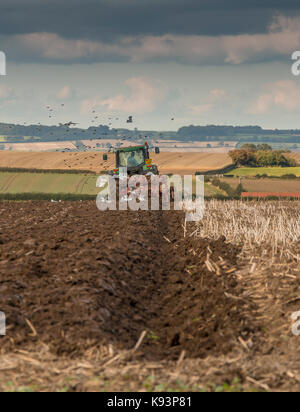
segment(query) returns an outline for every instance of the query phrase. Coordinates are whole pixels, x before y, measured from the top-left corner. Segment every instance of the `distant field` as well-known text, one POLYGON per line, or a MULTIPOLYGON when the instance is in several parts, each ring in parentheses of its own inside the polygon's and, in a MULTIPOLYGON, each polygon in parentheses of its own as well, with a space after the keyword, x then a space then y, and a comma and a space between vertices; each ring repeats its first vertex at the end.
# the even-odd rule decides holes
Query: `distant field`
MULTIPOLYGON (((96 195, 99 193, 100 189, 96 187, 97 175, 74 174, 36 173, 22 173, 0 172, 0 193, 10 194, 31 193, 67 194, 96 195)), ((205 196, 224 195, 224 193, 219 189, 209 184, 205 183, 205 196)))
POLYGON ((224 168, 232 163, 230 157, 225 153, 217 153, 213 154, 209 153, 186 153, 182 152, 174 153, 168 153, 164 152, 157 155, 151 154, 154 163, 158 165, 161 173, 193 174, 198 171, 203 172, 224 168))
MULTIPOLYGON (((288 138, 288 136, 282 136, 283 141, 277 142, 273 142, 270 140, 263 141, 259 142, 255 142, 255 138, 253 141, 253 136, 248 135, 249 140, 248 141, 248 142, 256 144, 261 144, 265 143, 269 145, 275 150, 291 150, 300 149, 300 143, 288 142, 286 142, 283 140, 288 138)), ((247 142, 243 140, 239 142, 238 141, 237 148, 239 148, 247 142)))
MULTIPOLYGON (((300 180, 266 179, 242 179, 242 184, 246 191, 251 192, 300 192, 300 180)), ((235 189, 239 183, 239 178, 226 178, 220 179, 229 184, 235 189)))
POLYGON ((96 194, 100 191, 96 186, 97 175, 88 175, 80 174, 76 175, 72 174, 56 174, 34 173, 0 173, 0 193, 9 193, 13 194, 20 193, 49 193, 56 194, 60 193, 77 194, 96 194))
POLYGON ((25 137, 23 143, 8 143, 6 140, 5 146, 5 150, 9 150, 21 152, 28 152, 49 151, 62 150, 69 149, 73 150, 77 148, 72 141, 64 142, 26 142, 29 140, 37 140, 40 138, 32 136, 25 137))
MULTIPOLYGON (((16 152, 0 151, 0 167, 12 167, 33 169, 55 169, 70 170, 74 169, 81 170, 91 170, 98 173, 102 171, 113 169, 115 166, 115 158, 114 154, 108 154, 108 162, 103 162, 103 153, 97 152, 77 152, 71 153, 55 152, 16 152)), ((196 170, 203 172, 223 168, 231 164, 231 160, 226 153, 219 153, 215 154, 207 153, 191 153, 177 152, 171 153, 163 152, 158 155, 150 153, 154 163, 158 165, 161 173, 195 174, 196 170)))
POLYGON ((219 188, 212 185, 208 183, 205 183, 205 196, 217 196, 215 195, 227 196, 227 194, 223 191, 219 189, 219 188))
MULTIPOLYGON (((124 141, 121 137, 118 139, 103 139, 96 138, 87 140, 83 139, 76 141, 77 140, 61 141, 56 139, 50 142, 40 141, 40 138, 35 136, 26 136, 22 142, 18 143, 13 143, 8 139, 2 141, 5 143, 5 150, 29 152, 51 151, 75 149, 78 142, 86 146, 87 149, 96 150, 106 150, 108 144, 117 147, 123 145, 124 141)), ((211 153, 209 154, 220 153, 225 153, 235 148, 237 144, 237 141, 228 141, 226 140, 221 143, 218 141, 208 141, 202 142, 170 140, 157 140, 155 144, 159 146, 162 152, 180 152, 184 151, 193 153, 198 152, 211 153)), ((130 145, 143 144, 144 141, 138 143, 131 140, 128 140, 125 144, 130 145)))
POLYGON ((297 164, 300 165, 300 153, 289 153, 288 156, 294 159, 295 161, 296 159, 297 164))
POLYGON ((300 177, 300 167, 293 167, 283 168, 279 167, 261 168, 248 168, 242 167, 234 170, 230 172, 230 175, 233 175, 238 177, 243 176, 254 176, 259 174, 261 175, 266 174, 269 176, 282 176, 288 174, 293 174, 300 177))

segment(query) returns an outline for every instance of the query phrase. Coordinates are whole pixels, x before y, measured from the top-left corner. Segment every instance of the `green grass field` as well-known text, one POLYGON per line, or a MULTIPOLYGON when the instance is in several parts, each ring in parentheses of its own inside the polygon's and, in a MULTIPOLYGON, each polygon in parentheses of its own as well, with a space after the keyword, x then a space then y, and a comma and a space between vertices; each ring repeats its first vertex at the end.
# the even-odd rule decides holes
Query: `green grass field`
POLYGON ((77 194, 86 194, 95 195, 100 191, 96 186, 97 175, 73 174, 59 174, 51 173, 53 174, 39 173, 20 173, 2 172, 0 175, 0 193, 9 193, 13 194, 20 193, 51 193, 56 194, 60 193, 77 194))
POLYGON ((233 170, 228 174, 233 175, 237 177, 244 176, 255 176, 259 174, 261 175, 265 174, 269 176, 278 176, 278 177, 289 174, 293 174, 299 177, 300 177, 300 167, 289 167, 285 168, 279 167, 254 168, 247 167, 243 167, 233 170))
MULTIPOLYGON (((22 194, 26 193, 31 194, 61 194, 84 195, 97 195, 100 191, 100 189, 96 187, 97 175, 58 173, 41 173, 11 172, 0 172, 0 194, 22 194)), ((223 191, 205 182, 205 196, 227 195, 223 191)))
POLYGON ((208 196, 227 196, 227 194, 223 191, 217 187, 213 186, 212 184, 206 183, 205 184, 205 195, 208 196))

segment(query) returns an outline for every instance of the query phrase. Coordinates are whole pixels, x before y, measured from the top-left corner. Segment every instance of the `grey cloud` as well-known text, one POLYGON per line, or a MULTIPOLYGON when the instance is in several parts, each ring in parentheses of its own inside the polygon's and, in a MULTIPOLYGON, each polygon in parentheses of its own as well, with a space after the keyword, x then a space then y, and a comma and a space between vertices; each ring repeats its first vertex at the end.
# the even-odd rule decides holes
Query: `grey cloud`
POLYGON ((0 11, 0 34, 5 35, 21 34, 35 32, 51 32, 67 38, 79 38, 99 40, 107 42, 113 41, 120 36, 159 35, 169 34, 186 35, 224 35, 246 33, 261 33, 266 31, 274 13, 279 12, 287 14, 300 13, 300 5, 298 0, 287 0, 283 2, 278 0, 261 1, 217 0, 76 0, 12 0, 1 0, 0 11))
POLYGON ((220 0, 84 0, 42 0, 1 0, 0 13, 0 49, 6 52, 8 61, 29 62, 63 63, 124 62, 159 62, 170 61, 191 64, 238 64, 247 62, 270 61, 290 58, 289 54, 300 44, 300 19, 294 16, 300 16, 300 5, 298 0, 288 0, 284 2, 277 0, 260 1, 220 0), (290 20, 282 18, 277 29, 278 35, 274 34, 270 27, 276 15, 291 16, 290 20))
POLYGON ((0 38, 5 47, 8 59, 20 61, 36 61, 62 63, 70 63, 74 62, 85 63, 107 61, 126 61, 134 63, 153 62, 164 62, 169 61, 190 64, 238 64, 267 61, 290 60, 292 52, 298 49, 300 42, 300 17, 290 18, 281 15, 276 18, 266 33, 249 35, 249 34, 212 36, 194 35, 177 35, 167 34, 160 36, 124 36, 113 42, 107 42, 99 40, 72 39, 62 37, 55 33, 34 33, 10 36, 0 38))

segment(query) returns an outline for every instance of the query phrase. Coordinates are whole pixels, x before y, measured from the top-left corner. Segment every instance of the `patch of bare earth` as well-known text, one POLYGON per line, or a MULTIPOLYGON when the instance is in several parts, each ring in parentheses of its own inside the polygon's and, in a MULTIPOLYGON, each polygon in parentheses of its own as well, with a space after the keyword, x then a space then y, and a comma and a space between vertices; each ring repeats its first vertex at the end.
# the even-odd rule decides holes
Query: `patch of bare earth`
POLYGON ((183 228, 184 215, 178 212, 99 212, 93 202, 55 204, 46 202, 4 203, 0 204, 0 310, 7 314, 7 337, 0 337, 0 389, 5 390, 114 391, 173 390, 193 391, 299 390, 300 384, 298 353, 300 339, 291 333, 291 314, 300 309, 299 286, 299 204, 295 202, 266 203, 213 202, 207 204, 205 219, 198 225, 191 225, 185 238, 183 228))

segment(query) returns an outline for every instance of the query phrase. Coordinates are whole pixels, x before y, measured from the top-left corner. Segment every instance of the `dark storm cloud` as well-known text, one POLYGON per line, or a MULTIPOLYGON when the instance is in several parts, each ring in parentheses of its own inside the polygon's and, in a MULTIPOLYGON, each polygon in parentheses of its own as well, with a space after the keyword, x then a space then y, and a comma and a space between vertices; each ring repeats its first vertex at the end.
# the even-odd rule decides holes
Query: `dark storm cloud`
POLYGON ((299 0, 271 0, 262 2, 257 0, 248 1, 232 0, 78 0, 0 0, 0 50, 5 51, 10 61, 29 62, 57 63, 128 62, 164 62, 168 61, 191 64, 232 64, 289 59, 292 51, 300 49, 300 9, 299 0))
POLYGON ((98 39, 106 42, 113 41, 117 36, 156 35, 172 34, 185 35, 222 35, 246 33, 258 33, 265 32, 275 12, 292 15, 300 13, 300 7, 299 0, 242 1, 238 0, 83 0, 1 0, 0 11, 0 34, 8 35, 38 32, 49 32, 56 33, 65 38, 73 38, 98 39))

